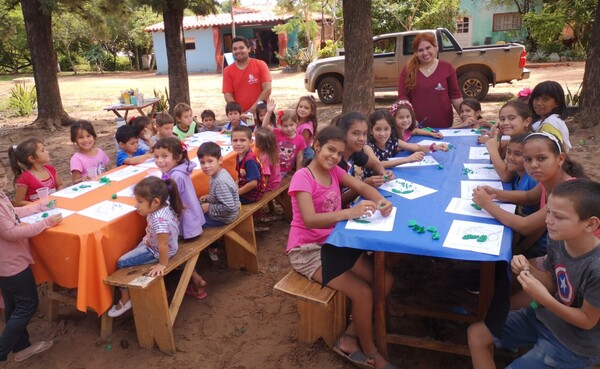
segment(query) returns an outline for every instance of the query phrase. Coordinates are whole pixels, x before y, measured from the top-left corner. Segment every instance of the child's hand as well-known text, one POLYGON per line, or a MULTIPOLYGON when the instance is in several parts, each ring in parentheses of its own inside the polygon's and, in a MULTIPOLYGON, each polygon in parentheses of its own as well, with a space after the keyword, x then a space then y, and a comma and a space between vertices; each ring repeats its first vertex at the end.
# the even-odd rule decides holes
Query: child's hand
POLYGON ((435 144, 434 147, 435 150, 440 151, 447 152, 449 149, 448 145, 445 143, 441 143, 439 144, 435 144))
POLYGON ((57 225, 62 222, 63 216, 62 218, 62 214, 58 213, 60 214, 55 214, 47 218, 47 224, 51 227, 53 227, 57 225))
POLYGON ((394 179, 395 176, 391 170, 385 170, 383 178, 384 182, 388 182, 394 179))
POLYGON ((483 207, 488 204, 492 203, 493 199, 495 196, 489 194, 482 186, 477 186, 473 192, 473 196, 472 200, 473 202, 481 207, 483 207))
POLYGON ((166 268, 167 267, 161 264, 156 264, 149 269, 149 275, 154 277, 155 276, 160 276, 164 274, 164 271, 166 268))
POLYGON ((200 203, 206 203, 207 201, 208 195, 204 195, 199 198, 200 203))
POLYGON ((425 153, 421 151, 417 151, 406 158, 410 161, 408 162, 415 162, 422 161, 424 157, 425 153))
POLYGON ((52 209, 56 207, 56 199, 53 199, 51 200, 46 204, 45 205, 47 209, 52 209))
POLYGON ((377 204, 375 202, 368 200, 363 200, 353 207, 349 209, 350 211, 350 217, 351 219, 363 217, 367 217, 372 216, 374 212, 377 208, 377 204))
POLYGON ((521 255, 516 255, 512 258, 510 266, 513 273, 518 275, 522 272, 529 272, 531 266, 528 260, 525 256, 521 255))
POLYGON ((431 137, 432 137, 436 138, 441 139, 444 137, 442 133, 434 131, 435 132, 431 132, 431 137))
POLYGON ((488 152, 499 152, 499 146, 500 144, 498 139, 497 130, 496 133, 489 137, 489 138, 485 143, 486 149, 487 147, 488 152))
POLYGON ((383 200, 379 200, 377 203, 377 209, 381 212, 382 216, 386 217, 390 215, 393 208, 393 205, 391 201, 383 200))
POLYGON ((523 291, 527 293, 530 297, 543 305, 544 303, 544 299, 549 296, 552 298, 545 286, 533 275, 527 271, 522 271, 517 277, 517 281, 522 285, 523 291))
POLYGON ((273 112, 276 107, 276 104, 274 100, 273 99, 269 99, 267 102, 267 111, 273 112))

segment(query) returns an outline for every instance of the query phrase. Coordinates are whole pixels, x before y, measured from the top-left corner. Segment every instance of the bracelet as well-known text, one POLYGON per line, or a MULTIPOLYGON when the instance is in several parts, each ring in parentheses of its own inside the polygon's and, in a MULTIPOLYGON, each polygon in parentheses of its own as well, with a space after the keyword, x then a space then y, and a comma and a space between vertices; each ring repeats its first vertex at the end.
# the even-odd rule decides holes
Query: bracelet
POLYGON ((432 143, 429 148, 429 151, 432 152, 436 152, 437 150, 435 148, 435 143, 432 143))

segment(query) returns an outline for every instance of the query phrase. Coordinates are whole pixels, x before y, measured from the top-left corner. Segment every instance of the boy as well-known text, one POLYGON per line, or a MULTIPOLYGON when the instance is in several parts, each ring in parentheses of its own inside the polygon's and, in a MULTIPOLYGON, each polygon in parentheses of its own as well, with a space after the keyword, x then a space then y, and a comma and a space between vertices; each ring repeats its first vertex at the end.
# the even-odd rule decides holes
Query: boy
POLYGON ((117 129, 115 136, 117 142, 119 146, 116 162, 117 167, 123 165, 135 165, 140 164, 153 156, 150 152, 146 153, 143 149, 139 148, 138 138, 135 128, 129 125, 123 125, 117 129))
POLYGON ((202 125, 199 130, 199 132, 219 132, 223 129, 215 123, 216 119, 215 114, 212 110, 206 110, 202 111, 201 116, 202 125))
POLYGON ((261 199, 263 190, 263 180, 262 171, 254 153, 250 148, 252 141, 252 132, 250 128, 245 126, 240 125, 232 129, 232 136, 231 141, 233 149, 237 154, 236 169, 238 173, 238 192, 241 204, 250 204, 261 199))
POLYGON ((225 109, 227 117, 229 121, 223 128, 223 132, 232 132, 233 129, 239 126, 247 126, 246 123, 241 120, 242 109, 240 105, 236 102, 228 102, 225 109))
POLYGON ((510 312, 503 329, 501 338, 493 338, 482 322, 474 323, 468 331, 470 349, 474 368, 495 368, 493 357, 493 346, 511 348, 533 345, 533 349, 510 364, 508 368, 591 368, 600 358, 600 276, 600 240, 593 235, 600 225, 600 184, 586 179, 576 179, 558 184, 548 199, 546 222, 549 237, 548 254, 543 263, 543 270, 538 270, 522 255, 513 256, 511 267, 523 289, 532 299, 531 307, 510 312))
POLYGON ((186 138, 191 136, 195 133, 197 133, 197 128, 196 124, 193 119, 193 113, 191 108, 188 104, 184 103, 178 103, 173 110, 175 115, 175 119, 177 123, 173 129, 173 133, 182 141, 186 138))
POLYGON ((156 115, 155 122, 157 132, 152 138, 153 145, 160 139, 174 136, 173 128, 174 130, 174 121, 173 117, 169 114, 165 112, 161 112, 156 115))

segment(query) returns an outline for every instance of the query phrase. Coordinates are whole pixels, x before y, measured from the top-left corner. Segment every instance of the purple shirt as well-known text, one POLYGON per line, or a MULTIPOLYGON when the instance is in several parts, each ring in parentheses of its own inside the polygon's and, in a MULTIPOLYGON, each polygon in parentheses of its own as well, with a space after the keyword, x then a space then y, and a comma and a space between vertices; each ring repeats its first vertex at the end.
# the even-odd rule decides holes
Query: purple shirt
POLYGON ((196 195, 194 187, 190 178, 193 168, 197 165, 193 162, 185 162, 176 166, 165 174, 176 182, 184 209, 181 216, 179 228, 182 239, 189 239, 200 235, 203 231, 202 227, 206 221, 199 201, 196 195))

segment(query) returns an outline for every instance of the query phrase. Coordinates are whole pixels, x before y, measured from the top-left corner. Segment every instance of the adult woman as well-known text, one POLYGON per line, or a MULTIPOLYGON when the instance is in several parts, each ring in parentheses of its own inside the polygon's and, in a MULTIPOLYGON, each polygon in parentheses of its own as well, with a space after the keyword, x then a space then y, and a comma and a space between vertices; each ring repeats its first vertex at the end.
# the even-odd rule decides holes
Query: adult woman
POLYGON ((439 128, 447 128, 453 125, 453 115, 452 106, 457 112, 463 99, 458 84, 455 70, 449 63, 436 59, 438 48, 433 34, 427 33, 421 33, 416 36, 413 41, 414 54, 402 71, 399 79, 398 96, 399 100, 409 100, 413 105, 418 120, 428 126, 439 128))

